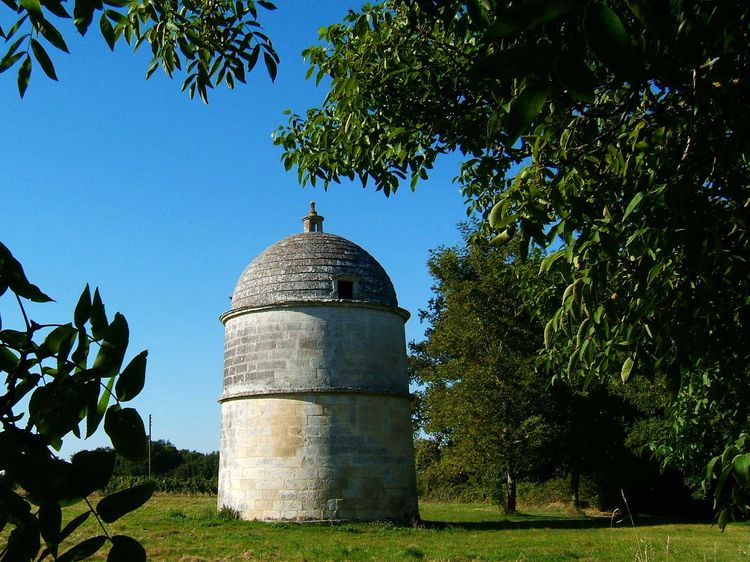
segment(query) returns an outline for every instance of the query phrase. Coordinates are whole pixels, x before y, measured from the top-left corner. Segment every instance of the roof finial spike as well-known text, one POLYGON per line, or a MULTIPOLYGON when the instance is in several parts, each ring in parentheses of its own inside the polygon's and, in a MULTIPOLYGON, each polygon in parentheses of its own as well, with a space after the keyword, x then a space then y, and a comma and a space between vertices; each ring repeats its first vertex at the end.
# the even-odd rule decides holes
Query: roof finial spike
POLYGON ((318 215, 318 214, 315 208, 315 202, 311 200, 309 214, 302 218, 303 224, 303 232, 323 232, 322 223, 325 217, 318 215))

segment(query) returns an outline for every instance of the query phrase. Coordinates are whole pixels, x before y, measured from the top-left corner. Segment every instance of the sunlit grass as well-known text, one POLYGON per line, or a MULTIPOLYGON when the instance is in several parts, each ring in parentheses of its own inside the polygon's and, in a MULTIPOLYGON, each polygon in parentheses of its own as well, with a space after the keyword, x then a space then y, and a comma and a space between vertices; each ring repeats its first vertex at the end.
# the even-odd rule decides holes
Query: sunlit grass
MULTIPOLYGON (((245 522, 217 514, 215 497, 157 496, 143 507, 108 527, 109 532, 134 536, 144 543, 150 560, 179 562, 277 560, 304 561, 484 561, 497 560, 532 561, 603 560, 626 561, 725 561, 750 560, 750 524, 733 524, 723 533, 706 522, 692 522, 636 517, 634 528, 629 520, 613 525, 607 514, 576 514, 552 507, 541 509, 523 509, 519 515, 505 518, 495 506, 487 504, 422 503, 419 508, 424 521, 421 525, 401 527, 388 523, 311 524, 245 522)), ((97 532, 92 521, 77 536, 82 539, 97 532)), ((75 514, 75 510, 66 510, 66 520, 75 514)), ((106 560, 106 550, 94 559, 106 560)))

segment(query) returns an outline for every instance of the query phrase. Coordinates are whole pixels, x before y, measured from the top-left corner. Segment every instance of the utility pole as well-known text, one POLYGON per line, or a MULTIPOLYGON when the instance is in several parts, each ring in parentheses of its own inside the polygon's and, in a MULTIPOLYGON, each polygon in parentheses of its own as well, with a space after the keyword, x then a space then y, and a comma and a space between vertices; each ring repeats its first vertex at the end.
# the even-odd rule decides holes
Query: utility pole
POLYGON ((151 478, 151 449, 152 421, 152 417, 149 413, 148 420, 148 477, 151 478))

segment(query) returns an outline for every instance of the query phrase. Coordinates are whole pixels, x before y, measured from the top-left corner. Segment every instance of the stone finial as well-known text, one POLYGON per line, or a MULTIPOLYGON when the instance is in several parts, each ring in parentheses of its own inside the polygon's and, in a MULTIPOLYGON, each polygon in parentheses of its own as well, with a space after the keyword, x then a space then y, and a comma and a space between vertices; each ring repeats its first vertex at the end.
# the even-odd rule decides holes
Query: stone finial
POLYGON ((302 218, 303 226, 303 232, 323 232, 323 228, 322 224, 324 219, 324 217, 318 214, 315 208, 315 203, 313 200, 310 204, 310 210, 307 216, 302 218))

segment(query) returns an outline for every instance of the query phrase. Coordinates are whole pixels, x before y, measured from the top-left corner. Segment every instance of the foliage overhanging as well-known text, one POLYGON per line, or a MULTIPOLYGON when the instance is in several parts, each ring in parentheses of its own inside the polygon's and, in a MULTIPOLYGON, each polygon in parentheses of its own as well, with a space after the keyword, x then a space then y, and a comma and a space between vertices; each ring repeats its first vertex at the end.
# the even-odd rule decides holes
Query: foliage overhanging
POLYGON ((567 0, 514 2, 489 0, 403 2, 396 0, 366 6, 320 33, 323 44, 304 51, 317 82, 324 80, 329 92, 322 106, 292 117, 275 133, 286 169, 297 168, 300 181, 324 184, 357 178, 390 195, 407 178, 413 189, 441 153, 458 151, 466 156, 458 176, 469 210, 483 216, 485 231, 498 245, 517 237, 523 254, 532 244, 550 249, 540 274, 564 267, 576 272, 544 330, 543 365, 560 376, 590 381, 601 378, 661 377, 672 389, 673 440, 653 445, 662 460, 679 464, 686 455, 707 465, 705 483, 713 492, 721 525, 750 507, 750 450, 748 446, 750 331, 750 170, 750 7, 744 2, 689 2, 685 0, 567 0))
POLYGON ((181 87, 192 97, 197 93, 204 102, 208 103, 208 90, 223 83, 231 89, 237 82, 246 83, 246 73, 252 71, 261 56, 271 79, 275 80, 279 58, 258 19, 258 7, 268 10, 275 10, 275 4, 265 0, 74 0, 72 18, 66 0, 1 0, 14 18, 7 24, 0 18, 0 36, 8 46, 0 61, 0 74, 17 65, 17 84, 21 98, 26 93, 35 60, 49 79, 58 80, 53 61, 47 51, 50 46, 65 53, 69 51, 60 25, 70 19, 80 35, 85 35, 96 18, 102 36, 112 51, 120 38, 137 50, 144 42, 149 44, 153 56, 146 73, 148 79, 160 66, 170 78, 184 69, 186 76, 181 87))

